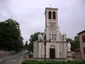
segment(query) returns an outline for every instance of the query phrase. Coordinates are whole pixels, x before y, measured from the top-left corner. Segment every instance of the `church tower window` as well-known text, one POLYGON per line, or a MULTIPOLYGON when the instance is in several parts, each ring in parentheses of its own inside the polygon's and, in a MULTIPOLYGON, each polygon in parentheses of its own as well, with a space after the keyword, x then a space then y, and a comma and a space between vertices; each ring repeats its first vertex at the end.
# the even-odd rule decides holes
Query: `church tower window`
POLYGON ((52 40, 56 40, 56 34, 52 34, 52 40))
POLYGON ((49 34, 49 42, 51 42, 51 34, 49 34))
POLYGON ((48 18, 51 19, 51 11, 49 11, 48 14, 48 18))
POLYGON ((53 12, 53 19, 56 19, 56 14, 57 13, 53 12))

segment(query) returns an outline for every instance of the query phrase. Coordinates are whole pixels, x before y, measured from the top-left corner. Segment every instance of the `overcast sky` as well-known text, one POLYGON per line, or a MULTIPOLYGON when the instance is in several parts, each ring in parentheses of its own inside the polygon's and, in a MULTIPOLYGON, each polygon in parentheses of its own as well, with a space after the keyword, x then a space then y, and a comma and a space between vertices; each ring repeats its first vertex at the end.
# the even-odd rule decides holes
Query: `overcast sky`
POLYGON ((15 20, 20 23, 20 25, 21 33, 24 39, 24 41, 29 40, 30 35, 36 32, 44 32, 45 23, 45 19, 44 12, 46 7, 50 7, 50 3, 52 5, 51 7, 55 8, 59 8, 58 13, 58 23, 60 31, 63 35, 64 32, 67 36, 67 37, 72 38, 77 35, 77 33, 83 30, 85 30, 85 1, 83 0, 0 0, 0 21, 10 18, 14 19, 15 20))

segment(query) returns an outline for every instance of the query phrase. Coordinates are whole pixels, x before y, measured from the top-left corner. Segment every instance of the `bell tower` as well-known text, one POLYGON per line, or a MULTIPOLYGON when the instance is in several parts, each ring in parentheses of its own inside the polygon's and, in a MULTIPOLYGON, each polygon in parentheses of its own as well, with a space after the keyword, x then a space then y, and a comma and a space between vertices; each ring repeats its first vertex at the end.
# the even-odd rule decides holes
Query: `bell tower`
POLYGON ((44 58, 55 59, 67 59, 67 51, 68 47, 67 49, 66 35, 64 33, 63 36, 59 30, 58 23, 58 8, 48 8, 48 6, 45 10, 45 30, 44 34, 40 34, 38 37, 38 42, 37 40, 34 44, 34 56, 33 57, 37 58, 41 58, 46 59, 44 58))
POLYGON ((54 42, 57 40, 57 34, 58 22, 58 11, 57 13, 58 9, 59 8, 46 8, 45 11, 45 27, 46 37, 47 41, 54 42))

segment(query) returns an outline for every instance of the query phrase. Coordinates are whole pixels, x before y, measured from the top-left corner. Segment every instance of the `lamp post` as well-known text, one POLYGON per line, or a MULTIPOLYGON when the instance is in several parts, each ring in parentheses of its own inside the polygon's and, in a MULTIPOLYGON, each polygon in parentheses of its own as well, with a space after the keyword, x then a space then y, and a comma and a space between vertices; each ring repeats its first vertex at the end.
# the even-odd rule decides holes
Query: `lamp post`
POLYGON ((46 32, 44 35, 44 60, 46 60, 46 32))

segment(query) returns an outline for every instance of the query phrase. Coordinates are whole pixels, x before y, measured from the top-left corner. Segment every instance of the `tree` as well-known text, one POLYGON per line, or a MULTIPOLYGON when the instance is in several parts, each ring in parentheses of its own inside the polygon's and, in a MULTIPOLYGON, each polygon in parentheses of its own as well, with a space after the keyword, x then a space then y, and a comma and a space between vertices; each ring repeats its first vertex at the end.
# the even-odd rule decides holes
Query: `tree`
POLYGON ((23 38, 21 36, 19 25, 19 23, 14 20, 10 19, 0 22, 0 49, 11 51, 15 51, 18 52, 22 50, 23 44, 23 38))
POLYGON ((74 39, 75 40, 73 40, 69 38, 68 37, 67 41, 70 41, 71 47, 71 51, 75 51, 73 50, 80 48, 79 40, 79 36, 75 36, 74 39))
POLYGON ((79 36, 75 36, 73 42, 71 44, 71 50, 74 51, 76 49, 80 48, 79 40, 79 36))
POLYGON ((38 36, 39 34, 43 34, 44 33, 37 32, 31 35, 29 40, 30 42, 28 48, 28 50, 33 52, 33 43, 38 40, 38 36))
POLYGON ((25 49, 28 49, 28 41, 26 41, 25 46, 24 44, 25 49))

